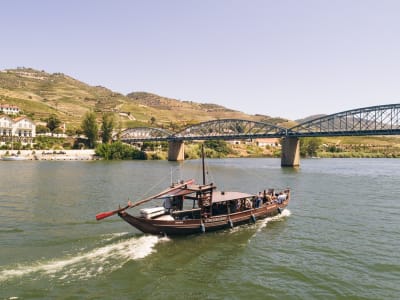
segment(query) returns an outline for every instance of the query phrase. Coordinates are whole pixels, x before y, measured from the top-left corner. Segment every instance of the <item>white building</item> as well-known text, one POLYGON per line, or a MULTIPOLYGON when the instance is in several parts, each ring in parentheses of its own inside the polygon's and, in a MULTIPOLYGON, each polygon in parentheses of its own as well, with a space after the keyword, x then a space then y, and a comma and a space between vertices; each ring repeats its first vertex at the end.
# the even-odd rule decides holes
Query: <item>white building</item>
POLYGON ((33 139, 36 135, 36 126, 34 122, 29 118, 25 116, 18 117, 14 119, 7 115, 0 115, 0 144, 5 144, 8 142, 20 142, 23 144, 33 144, 33 139))
POLYGON ((12 136, 13 134, 13 120, 7 115, 0 115, 0 136, 12 136))
POLYGON ((1 111, 6 114, 11 115, 16 115, 20 113, 19 107, 18 107, 14 105, 4 104, 0 104, 0 111, 1 111))
POLYGON ((262 147, 268 147, 266 146, 275 147, 280 147, 280 139, 278 138, 259 138, 261 139, 256 139, 256 142, 257 146, 262 147))

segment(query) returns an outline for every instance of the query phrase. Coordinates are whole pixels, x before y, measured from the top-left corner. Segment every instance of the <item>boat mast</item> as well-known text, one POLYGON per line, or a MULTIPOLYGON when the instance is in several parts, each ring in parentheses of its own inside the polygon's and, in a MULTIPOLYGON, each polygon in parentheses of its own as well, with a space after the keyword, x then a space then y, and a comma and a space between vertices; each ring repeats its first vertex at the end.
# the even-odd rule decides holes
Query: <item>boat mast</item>
POLYGON ((203 185, 207 184, 206 183, 205 174, 205 169, 204 154, 204 145, 203 143, 201 148, 202 162, 202 169, 203 181, 203 185))

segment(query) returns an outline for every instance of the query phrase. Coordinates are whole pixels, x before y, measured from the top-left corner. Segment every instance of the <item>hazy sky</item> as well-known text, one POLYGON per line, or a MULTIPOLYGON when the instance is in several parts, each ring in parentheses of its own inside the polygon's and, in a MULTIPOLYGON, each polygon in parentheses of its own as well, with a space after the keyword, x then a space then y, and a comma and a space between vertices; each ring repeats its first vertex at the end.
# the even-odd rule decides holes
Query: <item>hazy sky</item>
POLYGON ((400 0, 378 0, 199 0, 141 0, 102 0, 0 0, 0 69, 30 67, 52 73, 61 72, 92 85, 101 85, 124 94, 134 91, 147 91, 167 97, 205 103, 215 103, 251 114, 257 113, 294 119, 321 113, 329 114, 360 107, 396 103, 400 101, 400 0))

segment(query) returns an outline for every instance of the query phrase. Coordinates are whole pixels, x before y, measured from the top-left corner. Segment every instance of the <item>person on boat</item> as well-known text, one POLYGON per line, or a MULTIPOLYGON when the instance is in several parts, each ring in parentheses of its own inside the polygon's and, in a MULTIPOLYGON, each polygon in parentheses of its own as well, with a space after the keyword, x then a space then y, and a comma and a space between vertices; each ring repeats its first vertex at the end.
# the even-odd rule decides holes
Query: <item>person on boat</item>
POLYGON ((279 204, 281 204, 285 199, 286 201, 287 195, 282 192, 280 192, 277 198, 279 204))
POLYGON ((266 189, 265 191, 264 189, 262 199, 262 203, 265 204, 268 202, 267 195, 266 189))
POLYGON ((229 204, 229 209, 230 213, 235 213, 237 208, 237 206, 235 202, 236 201, 230 201, 229 204))
POLYGON ((253 205, 252 201, 248 198, 245 200, 245 209, 251 209, 253 205))
POLYGON ((268 193, 267 191, 265 198, 266 196, 266 202, 269 203, 273 203, 274 197, 274 189, 268 189, 268 193))
POLYGON ((259 208, 261 206, 262 200, 261 193, 260 191, 255 201, 255 208, 259 208))
POLYGON ((170 213, 172 207, 171 198, 169 197, 165 197, 167 198, 164 198, 163 202, 163 206, 165 210, 165 212, 170 213))
POLYGON ((244 209, 243 210, 244 205, 243 204, 243 200, 241 199, 237 201, 236 206, 236 211, 243 211, 244 209))
POLYGON ((182 210, 183 208, 183 196, 173 196, 173 198, 171 200, 171 207, 173 211, 176 210, 182 210))

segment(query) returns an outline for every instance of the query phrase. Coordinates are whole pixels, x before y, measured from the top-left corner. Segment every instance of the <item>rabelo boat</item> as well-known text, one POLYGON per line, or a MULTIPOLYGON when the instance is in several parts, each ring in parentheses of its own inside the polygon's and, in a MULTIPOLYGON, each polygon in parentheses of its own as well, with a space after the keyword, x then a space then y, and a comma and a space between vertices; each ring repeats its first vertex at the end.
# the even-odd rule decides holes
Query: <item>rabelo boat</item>
POLYGON ((276 192, 273 188, 254 194, 232 191, 219 191, 213 183, 205 184, 204 159, 203 157, 203 184, 196 184, 193 179, 173 184, 165 190, 153 196, 134 203, 128 202, 128 206, 111 211, 97 214, 95 219, 100 220, 115 214, 131 225, 144 233, 159 235, 185 235, 203 233, 235 227, 244 224, 254 223, 258 220, 280 215, 290 202, 290 190, 286 189, 276 192), (137 215, 129 214, 127 210, 152 201, 158 205, 140 209, 137 215), (163 200, 163 206, 159 205, 163 200))

